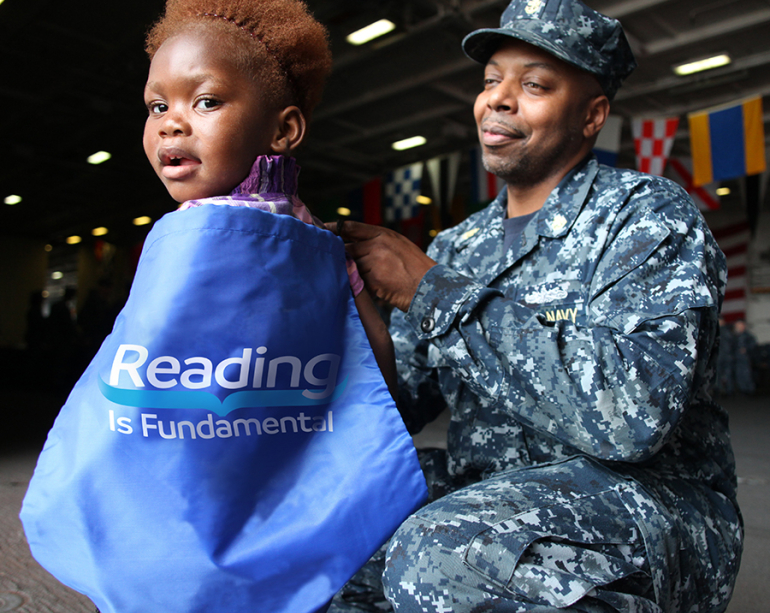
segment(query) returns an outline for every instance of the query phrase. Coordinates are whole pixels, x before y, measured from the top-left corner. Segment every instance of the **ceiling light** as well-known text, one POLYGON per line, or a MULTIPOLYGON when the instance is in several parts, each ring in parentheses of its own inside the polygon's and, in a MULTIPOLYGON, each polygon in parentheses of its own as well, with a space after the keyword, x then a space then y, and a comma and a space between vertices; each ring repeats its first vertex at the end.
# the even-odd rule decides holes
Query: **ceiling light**
POLYGON ((44 248, 45 251, 47 252, 51 252, 53 248, 51 244, 46 244, 44 248))
POLYGON ((393 150, 401 151, 420 146, 424 145, 427 142, 425 138, 421 136, 416 136, 409 138, 405 139, 393 143, 392 146, 393 150))
POLYGON ((337 210, 337 214, 341 216, 346 217, 351 215, 351 211, 349 208, 345 207, 339 207, 337 210))
POLYGON ((726 196, 730 194, 732 190, 728 187, 721 187, 716 190, 716 194, 719 196, 726 196))
POLYGON ((72 245, 79 244, 82 240, 83 239, 79 236, 75 235, 66 238, 66 243, 70 245, 72 245))
POLYGON ((97 227, 97 228, 92 229, 91 234, 96 237, 105 235, 110 231, 105 227, 97 227))
POLYGON ((148 216, 143 216, 133 219, 133 224, 136 226, 143 226, 151 223, 152 219, 148 216))
POLYGON ((432 199, 426 196, 422 195, 418 195, 416 199, 416 203, 423 205, 428 205, 432 203, 432 199))
POLYGON ((731 63, 731 59, 729 55, 725 54, 720 54, 718 55, 674 66, 673 69, 676 74, 682 76, 688 75, 707 70, 727 65, 731 63))
POLYGON ((429 236, 432 237, 434 237, 438 235, 438 230, 434 229, 431 229, 429 232, 429 236))
POLYGON ((105 151, 100 151, 93 154, 87 158, 88 163, 94 165, 100 164, 112 158, 111 154, 105 151))
POLYGON ((51 278, 54 280, 59 280, 63 278, 63 273, 59 271, 58 271, 51 273, 51 278))
POLYGON ((347 42, 356 46, 364 44, 374 39, 390 32, 395 28, 395 24, 388 19, 382 19, 352 33, 346 37, 347 42))
POLYGON ((8 205, 15 205, 21 202, 22 200, 21 196, 15 195, 9 195, 4 199, 4 203, 8 205))

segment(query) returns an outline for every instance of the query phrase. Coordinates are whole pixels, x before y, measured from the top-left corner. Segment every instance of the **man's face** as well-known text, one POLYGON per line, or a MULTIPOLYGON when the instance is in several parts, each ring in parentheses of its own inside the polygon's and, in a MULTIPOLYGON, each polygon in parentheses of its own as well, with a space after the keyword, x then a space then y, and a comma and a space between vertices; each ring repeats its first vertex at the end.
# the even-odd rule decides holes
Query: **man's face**
POLYGON ((248 174, 257 156, 271 153, 271 143, 278 124, 278 111, 266 105, 257 83, 239 69, 222 44, 212 44, 212 39, 199 31, 192 31, 169 39, 160 48, 152 60, 145 92, 145 102, 149 113, 144 132, 144 149, 151 164, 172 197, 179 202, 213 196, 228 195, 248 174))
POLYGON ((532 45, 513 39, 507 41, 493 54, 485 68, 484 89, 478 96, 474 108, 485 168, 505 180, 509 185, 524 186, 536 185, 549 177, 565 172, 579 161, 585 141, 583 130, 586 114, 587 102, 594 94, 601 95, 598 84, 590 76, 532 45))

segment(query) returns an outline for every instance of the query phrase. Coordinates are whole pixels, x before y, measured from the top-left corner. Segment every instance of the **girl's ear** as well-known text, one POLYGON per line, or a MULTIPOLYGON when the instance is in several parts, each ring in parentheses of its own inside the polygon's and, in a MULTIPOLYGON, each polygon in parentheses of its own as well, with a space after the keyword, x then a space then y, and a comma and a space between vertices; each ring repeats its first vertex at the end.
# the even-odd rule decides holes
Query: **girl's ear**
POLYGON ((301 144, 304 139, 307 127, 305 118, 301 110, 296 106, 288 106, 279 112, 277 119, 277 126, 271 146, 272 151, 276 154, 284 155, 288 156, 301 144))

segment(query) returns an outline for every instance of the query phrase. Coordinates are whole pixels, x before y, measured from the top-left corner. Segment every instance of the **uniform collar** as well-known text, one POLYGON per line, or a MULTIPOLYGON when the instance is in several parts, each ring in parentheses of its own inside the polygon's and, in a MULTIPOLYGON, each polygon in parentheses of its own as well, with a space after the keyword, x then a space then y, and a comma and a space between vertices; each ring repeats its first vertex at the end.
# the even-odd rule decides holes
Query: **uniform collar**
MULTIPOLYGON (((532 240, 536 240, 537 235, 552 238, 556 238, 567 234, 574 223, 587 197, 600 166, 594 156, 590 154, 568 172, 549 196, 544 205, 536 214, 532 223, 528 224, 527 234, 532 233, 532 240)), ((492 202, 480 213, 481 217, 461 235, 455 239, 455 248, 459 250, 470 247, 484 240, 490 233, 499 235, 501 242, 504 231, 502 223, 507 211, 507 191, 505 187, 492 202)))
POLYGON ((479 272, 484 283, 490 283, 505 270, 532 251, 538 245, 539 237, 556 238, 566 235, 574 223, 586 200, 599 168, 597 160, 591 154, 575 166, 562 180, 549 196, 544 205, 526 227, 519 240, 515 241, 507 251, 503 253, 504 235, 503 222, 507 206, 507 190, 503 190, 466 231, 454 240, 455 251, 466 251, 468 268, 479 272), (495 252, 488 251, 495 244, 495 252), (490 267, 490 260, 498 263, 490 267))
MULTIPOLYGON (((543 206, 537 213, 535 217, 535 225, 537 234, 545 237, 554 238, 565 235, 573 224, 586 200, 594 180, 599 170, 599 164, 592 152, 570 170, 551 193, 543 206)), ((484 212, 485 217, 480 225, 487 228, 502 227, 502 221, 505 217, 507 209, 507 190, 503 189, 484 212)))
POLYGON ((558 185, 551 193, 536 217, 536 229, 538 234, 545 237, 556 238, 567 234, 575 221, 583 206, 599 169, 599 165, 594 155, 590 154, 565 175, 558 185))

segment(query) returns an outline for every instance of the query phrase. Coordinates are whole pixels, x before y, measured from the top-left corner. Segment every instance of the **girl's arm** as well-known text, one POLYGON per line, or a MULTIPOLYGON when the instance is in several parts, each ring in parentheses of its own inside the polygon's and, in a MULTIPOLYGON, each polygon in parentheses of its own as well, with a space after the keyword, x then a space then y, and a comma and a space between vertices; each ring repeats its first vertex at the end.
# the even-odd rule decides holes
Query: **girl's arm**
POLYGON ((394 347, 390 334, 375 305, 368 292, 364 289, 356 295, 355 300, 357 310, 378 365, 388 387, 390 393, 395 401, 397 397, 397 380, 394 347))

